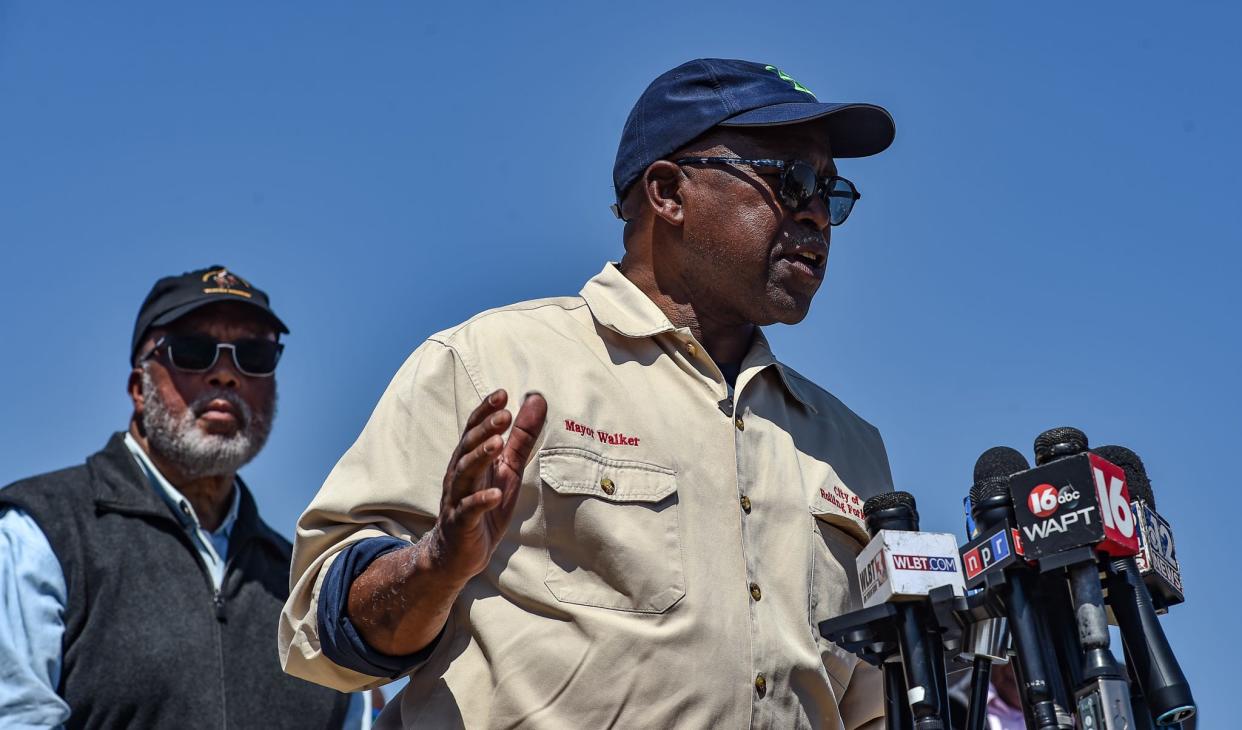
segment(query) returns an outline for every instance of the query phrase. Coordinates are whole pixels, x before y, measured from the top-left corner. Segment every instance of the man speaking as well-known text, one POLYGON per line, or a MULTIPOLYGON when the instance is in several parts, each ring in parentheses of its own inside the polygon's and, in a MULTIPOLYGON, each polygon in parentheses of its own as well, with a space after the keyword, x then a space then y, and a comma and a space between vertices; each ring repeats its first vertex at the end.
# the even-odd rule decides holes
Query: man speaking
POLYGON ((342 690, 355 690, 410 673, 411 683, 381 716, 379 727, 828 727, 878 727, 883 721, 879 675, 818 637, 816 622, 858 607, 852 559, 866 539, 860 500, 892 487, 884 446, 876 429, 773 355, 759 325, 801 322, 824 276, 832 227, 845 222, 859 197, 854 184, 839 175, 833 159, 874 155, 891 144, 895 126, 885 109, 867 104, 825 104, 780 68, 742 61, 700 58, 660 75, 639 98, 625 126, 614 169, 617 216, 625 220, 624 257, 587 282, 578 296, 537 300, 492 310, 427 339, 398 371, 355 444, 343 456, 298 524, 290 597, 280 624, 280 652, 287 672, 342 690))

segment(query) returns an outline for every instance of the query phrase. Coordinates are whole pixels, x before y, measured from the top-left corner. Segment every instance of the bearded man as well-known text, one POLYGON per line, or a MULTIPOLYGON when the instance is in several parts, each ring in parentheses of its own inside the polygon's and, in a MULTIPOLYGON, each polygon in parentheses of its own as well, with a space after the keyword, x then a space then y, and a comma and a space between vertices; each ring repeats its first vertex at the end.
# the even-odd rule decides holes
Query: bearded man
POLYGON ((291 544, 260 519, 252 495, 236 471, 259 453, 268 438, 276 408, 275 369, 283 348, 278 337, 289 330, 272 310, 266 294, 221 266, 159 279, 142 305, 133 331, 128 392, 134 406, 127 431, 115 435, 83 465, 19 481, 0 490, 0 715, 6 727, 341 727, 349 697, 285 675, 269 642, 287 593, 291 544))

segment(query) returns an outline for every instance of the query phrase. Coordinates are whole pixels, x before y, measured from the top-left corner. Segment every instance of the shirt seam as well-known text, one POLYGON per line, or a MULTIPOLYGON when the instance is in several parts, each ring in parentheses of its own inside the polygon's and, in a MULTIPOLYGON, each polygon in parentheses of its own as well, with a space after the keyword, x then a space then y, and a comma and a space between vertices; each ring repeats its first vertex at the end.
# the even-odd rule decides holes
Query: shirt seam
POLYGON ((433 336, 429 341, 434 342, 445 349, 463 369, 476 393, 476 397, 481 401, 489 391, 482 382, 482 375, 472 362, 468 361, 463 351, 458 347, 433 336))

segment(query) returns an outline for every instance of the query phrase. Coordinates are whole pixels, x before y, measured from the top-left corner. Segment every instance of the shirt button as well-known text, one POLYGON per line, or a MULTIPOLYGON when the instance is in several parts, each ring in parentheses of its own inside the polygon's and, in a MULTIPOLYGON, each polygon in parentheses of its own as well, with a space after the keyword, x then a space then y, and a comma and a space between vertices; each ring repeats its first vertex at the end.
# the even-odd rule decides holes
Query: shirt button
POLYGON ((766 679, 763 673, 758 673, 754 681, 754 684, 759 697, 763 698, 766 694, 766 679))
POLYGON ((187 518, 191 517, 191 509, 187 502, 180 502, 180 510, 187 518))
POLYGON ((697 355, 697 348, 693 342, 686 343, 686 349, 689 356, 694 357, 697 355))
POLYGON ((750 513, 752 507, 751 502, 748 496, 744 495, 740 499, 741 507, 746 513, 750 513))
POLYGON ((601 480, 600 484, 602 489, 606 494, 610 495, 614 494, 615 490, 615 485, 613 481, 606 477, 601 480))
POLYGON ((757 584, 752 582, 749 587, 750 591, 750 594, 755 601, 759 601, 761 599, 762 595, 760 588, 757 584))
POLYGON ((744 431, 744 423, 742 417, 735 418, 735 427, 740 431, 744 431))

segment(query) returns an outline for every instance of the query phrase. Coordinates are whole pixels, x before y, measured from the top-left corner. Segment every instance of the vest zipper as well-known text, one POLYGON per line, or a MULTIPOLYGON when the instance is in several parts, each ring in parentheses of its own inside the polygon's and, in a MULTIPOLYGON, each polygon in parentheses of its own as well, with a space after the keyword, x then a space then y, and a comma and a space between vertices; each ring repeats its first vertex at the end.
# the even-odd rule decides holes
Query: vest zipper
POLYGON ((247 545, 243 543, 238 545, 236 549, 230 550, 221 575, 221 582, 219 587, 214 587, 212 600, 217 621, 215 632, 217 655, 218 679, 220 687, 222 722, 222 728, 228 730, 228 688, 223 647, 223 625, 225 621, 225 600, 223 590, 228 580, 235 557, 247 545))

